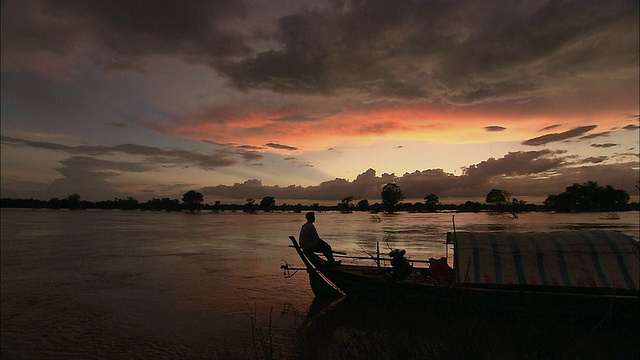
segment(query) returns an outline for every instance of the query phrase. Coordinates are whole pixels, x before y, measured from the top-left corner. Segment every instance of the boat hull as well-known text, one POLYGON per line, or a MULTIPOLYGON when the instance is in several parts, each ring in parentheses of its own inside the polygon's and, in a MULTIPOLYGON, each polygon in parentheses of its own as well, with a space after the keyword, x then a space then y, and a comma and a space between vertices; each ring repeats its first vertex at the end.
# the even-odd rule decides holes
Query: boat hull
POLYGON ((549 286, 472 286, 449 283, 434 284, 429 278, 425 269, 416 269, 408 276, 401 280, 394 278, 392 269, 388 267, 345 265, 329 266, 323 259, 316 255, 307 255, 300 250, 293 238, 292 241, 307 268, 312 289, 317 297, 338 296, 343 295, 353 298, 365 299, 369 301, 401 301, 412 306, 456 308, 475 311, 503 313, 508 312, 529 312, 553 316, 564 315, 591 318, 606 318, 636 321, 640 320, 640 292, 621 289, 560 288, 549 286))
MULTIPOLYGON (((586 291, 578 289, 574 292, 556 291, 552 289, 516 288, 486 288, 455 286, 441 286, 419 282, 414 278, 398 281, 385 274, 385 269, 380 269, 376 275, 376 268, 371 269, 353 268, 345 264, 334 269, 320 270, 323 275, 348 296, 360 298, 410 302, 416 305, 464 307, 480 311, 532 311, 553 314, 567 314, 583 316, 603 316, 639 319, 640 300, 637 293, 609 291, 586 291)), ((321 292, 314 293, 318 296, 323 296, 321 292)))

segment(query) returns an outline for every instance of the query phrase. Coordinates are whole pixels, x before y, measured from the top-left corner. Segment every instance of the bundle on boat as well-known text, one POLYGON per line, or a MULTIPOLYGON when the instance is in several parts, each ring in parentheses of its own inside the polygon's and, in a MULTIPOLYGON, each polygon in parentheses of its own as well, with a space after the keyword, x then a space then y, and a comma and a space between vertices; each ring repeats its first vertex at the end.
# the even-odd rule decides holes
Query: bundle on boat
MULTIPOLYGON (((408 299, 427 305, 436 304, 461 305, 487 309, 540 310, 546 312, 572 313, 588 316, 599 315, 638 319, 640 306, 640 269, 639 242, 633 238, 617 231, 561 231, 542 233, 513 233, 455 232, 447 234, 446 243, 453 246, 453 267, 449 266, 447 259, 408 260, 402 250, 391 251, 389 258, 371 257, 375 262, 363 265, 349 264, 332 265, 316 254, 304 252, 293 237, 289 238, 305 266, 300 268, 284 266, 287 271, 304 269, 309 275, 311 288, 316 296, 349 296, 365 298, 408 299)), ((367 257, 350 257, 356 259, 367 259, 367 257)))

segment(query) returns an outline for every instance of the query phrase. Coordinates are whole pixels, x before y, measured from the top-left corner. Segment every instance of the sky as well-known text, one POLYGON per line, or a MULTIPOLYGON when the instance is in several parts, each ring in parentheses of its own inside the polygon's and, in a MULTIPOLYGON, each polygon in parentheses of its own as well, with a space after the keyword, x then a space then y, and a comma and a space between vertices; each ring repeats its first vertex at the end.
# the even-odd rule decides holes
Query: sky
POLYGON ((2 0, 1 15, 1 197, 47 199, 78 193, 84 200, 179 198, 190 189, 201 192, 208 204, 274 196, 277 203, 338 202, 347 197, 378 202, 383 185, 395 181, 407 198, 420 200, 431 193, 448 202, 483 199, 492 188, 505 190, 517 198, 536 204, 576 183, 593 181, 627 191, 637 202, 639 178, 639 1, 472 1, 340 1, 244 0, 196 1, 2 0))

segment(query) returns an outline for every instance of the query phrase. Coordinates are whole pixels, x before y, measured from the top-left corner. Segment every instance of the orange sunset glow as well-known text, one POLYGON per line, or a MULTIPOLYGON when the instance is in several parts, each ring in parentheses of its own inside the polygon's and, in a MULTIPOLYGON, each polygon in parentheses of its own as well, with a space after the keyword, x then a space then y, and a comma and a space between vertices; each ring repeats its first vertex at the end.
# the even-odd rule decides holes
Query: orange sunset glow
POLYGON ((504 188, 517 197, 538 201, 575 183, 593 181, 627 191, 637 202, 639 109, 638 1, 584 2, 360 1, 251 1, 128 3, 113 6, 97 1, 74 3, 39 0, 2 2, 2 196, 47 199, 77 193, 86 199, 177 197, 191 189, 203 192, 206 201, 270 197, 300 201, 338 201, 347 196, 378 201, 383 184, 392 181, 400 185, 408 198, 420 199, 432 192, 445 199, 481 199, 493 188, 504 188))

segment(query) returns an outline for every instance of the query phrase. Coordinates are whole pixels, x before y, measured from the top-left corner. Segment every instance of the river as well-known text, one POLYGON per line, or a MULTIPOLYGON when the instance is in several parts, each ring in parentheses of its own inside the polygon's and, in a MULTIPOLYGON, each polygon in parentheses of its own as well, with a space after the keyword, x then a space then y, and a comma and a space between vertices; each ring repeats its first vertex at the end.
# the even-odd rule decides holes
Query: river
MULTIPOLYGON (((294 358, 303 356, 295 346, 296 332, 315 302, 305 273, 286 279, 279 267, 286 261, 293 265, 302 264, 289 246, 288 235, 297 236, 305 214, 272 212, 253 214, 228 212, 195 214, 151 212, 1 209, 1 346, 3 359, 35 359, 228 358, 294 358)), ((409 258, 441 257, 446 253, 443 241, 454 225, 453 213, 379 215, 380 221, 373 221, 372 214, 360 213, 345 214, 328 212, 317 214, 316 225, 321 236, 339 250, 355 255, 375 251, 377 241, 383 250, 389 247, 405 249, 409 258)), ((525 213, 516 219, 499 215, 462 213, 454 215, 456 231, 551 231, 573 229, 608 229, 621 231, 640 239, 638 212, 620 212, 616 220, 602 214, 567 214, 525 213)))

